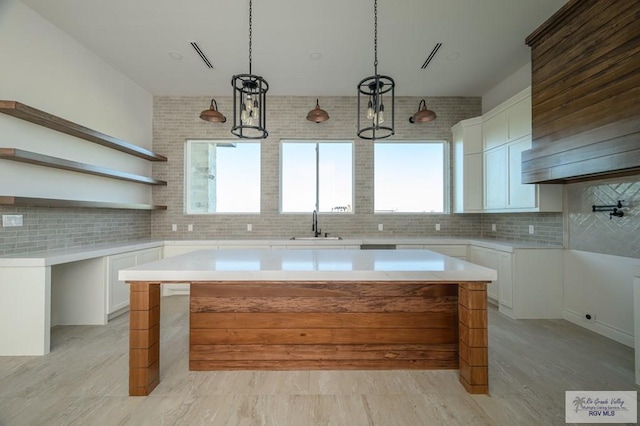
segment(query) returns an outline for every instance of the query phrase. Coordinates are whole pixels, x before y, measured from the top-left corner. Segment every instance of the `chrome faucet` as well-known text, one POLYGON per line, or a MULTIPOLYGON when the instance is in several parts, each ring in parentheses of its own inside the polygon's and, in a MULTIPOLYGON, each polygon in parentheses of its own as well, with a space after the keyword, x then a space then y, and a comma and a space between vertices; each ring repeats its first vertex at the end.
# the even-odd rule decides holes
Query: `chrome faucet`
POLYGON ((314 231, 314 237, 318 237, 321 236, 321 231, 318 227, 318 215, 316 210, 314 210, 312 214, 312 231, 314 231))

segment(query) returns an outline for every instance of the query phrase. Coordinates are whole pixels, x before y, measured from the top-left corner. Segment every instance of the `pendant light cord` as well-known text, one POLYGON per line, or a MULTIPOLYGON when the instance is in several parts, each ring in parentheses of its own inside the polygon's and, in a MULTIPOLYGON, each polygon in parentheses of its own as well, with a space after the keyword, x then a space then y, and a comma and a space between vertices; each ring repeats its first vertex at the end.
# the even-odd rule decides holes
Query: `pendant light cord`
POLYGON ((378 64, 377 47, 378 29, 377 20, 377 0, 375 0, 374 3, 374 63, 375 75, 379 74, 378 73, 377 68, 378 64))
POLYGON ((252 0, 250 0, 249 3, 249 74, 252 74, 252 0))

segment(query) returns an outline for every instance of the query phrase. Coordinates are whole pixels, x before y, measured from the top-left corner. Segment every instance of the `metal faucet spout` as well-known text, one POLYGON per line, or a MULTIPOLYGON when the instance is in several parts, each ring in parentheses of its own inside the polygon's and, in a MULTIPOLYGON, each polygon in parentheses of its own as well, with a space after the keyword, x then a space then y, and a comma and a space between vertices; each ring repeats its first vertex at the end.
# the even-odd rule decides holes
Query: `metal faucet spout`
POLYGON ((317 237, 321 235, 321 231, 318 227, 318 223, 317 212, 315 209, 312 214, 312 231, 314 231, 314 237, 317 237))

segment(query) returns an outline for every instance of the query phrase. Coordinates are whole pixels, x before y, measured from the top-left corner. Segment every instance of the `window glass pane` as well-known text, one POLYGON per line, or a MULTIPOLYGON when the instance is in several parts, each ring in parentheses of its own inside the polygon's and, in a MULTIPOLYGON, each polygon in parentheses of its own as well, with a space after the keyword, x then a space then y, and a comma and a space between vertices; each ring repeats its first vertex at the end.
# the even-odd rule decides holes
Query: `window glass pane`
POLYGON ((282 172, 281 170, 282 181, 281 189, 282 193, 282 212, 310 212, 315 209, 316 199, 316 145, 313 143, 282 143, 282 172))
POLYGON ((319 143, 319 206, 318 211, 323 212, 344 212, 351 211, 352 196, 352 147, 350 143, 319 143))
POLYGON ((374 151, 375 158, 374 165, 375 195, 374 206, 375 212, 435 212, 440 213, 444 212, 444 142, 414 142, 410 143, 394 142, 375 142, 374 151))
POLYGON ((260 212, 260 142, 234 142, 190 140, 187 143, 186 210, 187 214, 218 213, 255 213, 260 212))
POLYGON ((321 212, 352 212, 353 183, 352 162, 352 142, 286 141, 282 141, 282 187, 281 204, 282 212, 310 212, 314 210, 321 212))

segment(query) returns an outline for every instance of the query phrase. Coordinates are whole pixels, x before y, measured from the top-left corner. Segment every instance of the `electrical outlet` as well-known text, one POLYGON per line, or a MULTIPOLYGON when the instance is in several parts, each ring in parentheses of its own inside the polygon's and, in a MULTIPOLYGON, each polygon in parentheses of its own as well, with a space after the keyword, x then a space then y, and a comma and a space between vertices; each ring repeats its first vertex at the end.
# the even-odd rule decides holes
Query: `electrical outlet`
POLYGON ((252 231, 252 224, 247 224, 247 231, 252 231))
POLYGON ((383 224, 378 224, 378 231, 383 231, 383 224))
POLYGON ((529 234, 534 234, 534 225, 529 225, 529 234))
POLYGON ((192 232, 193 230, 193 224, 188 224, 187 230, 189 231, 187 232, 192 232))
POLYGON ((496 232, 497 228, 496 224, 492 224, 491 226, 491 230, 494 232, 496 232))
POLYGON ((436 231, 440 231, 441 227, 440 229, 440 224, 435 224, 435 229, 436 231))
POLYGON ((23 215, 2 215, 2 226, 5 227, 22 227, 23 225, 23 215))
POLYGON ((172 231, 175 232, 177 231, 177 224, 172 224, 172 231))

